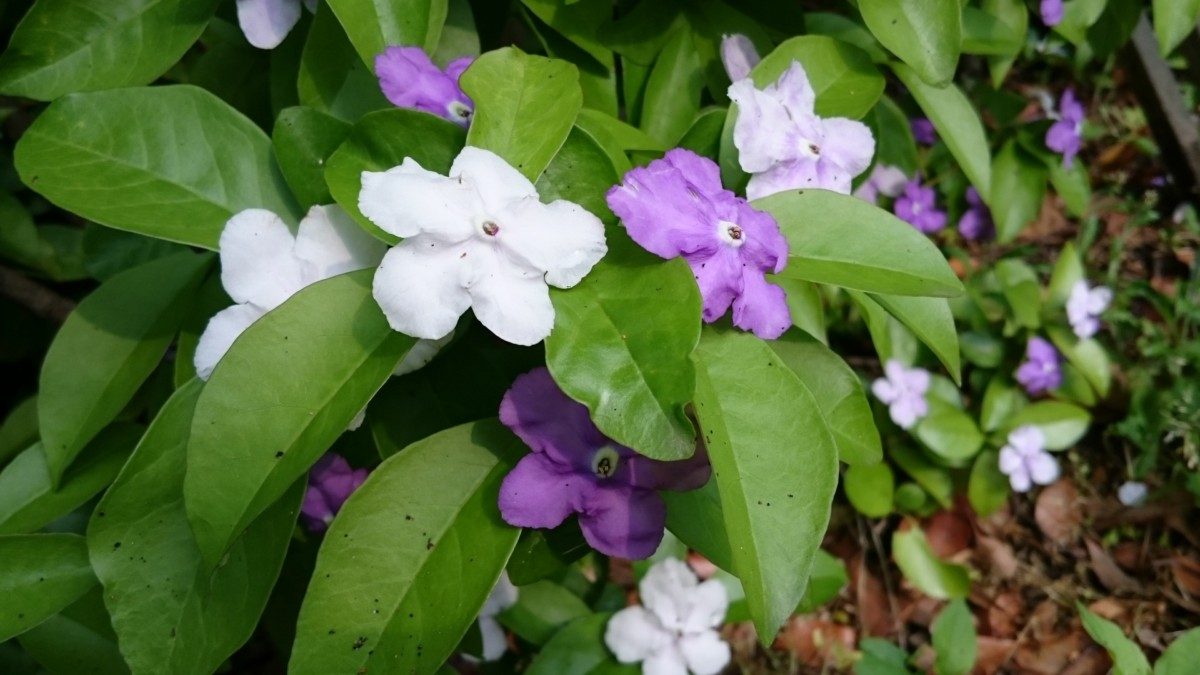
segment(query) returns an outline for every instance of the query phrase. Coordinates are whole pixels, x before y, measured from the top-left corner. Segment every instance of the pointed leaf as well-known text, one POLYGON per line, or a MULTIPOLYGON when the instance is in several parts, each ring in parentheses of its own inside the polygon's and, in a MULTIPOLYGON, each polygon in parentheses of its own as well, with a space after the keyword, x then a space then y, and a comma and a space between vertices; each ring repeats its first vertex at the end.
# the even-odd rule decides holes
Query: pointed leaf
POLYGON ((389 46, 398 45, 417 45, 430 52, 437 46, 448 11, 448 0, 328 0, 328 4, 335 14, 364 62, 373 68, 374 58, 389 46))
POLYGON ((71 534, 0 535, 0 593, 5 599, 4 609, 0 614, 0 642, 32 628, 74 602, 97 583, 88 559, 84 538, 71 534))
POLYGON ((955 73, 960 53, 962 38, 962 3, 958 0, 860 0, 858 6, 866 25, 880 42, 915 71, 924 82, 934 87, 941 87, 950 82, 955 73))

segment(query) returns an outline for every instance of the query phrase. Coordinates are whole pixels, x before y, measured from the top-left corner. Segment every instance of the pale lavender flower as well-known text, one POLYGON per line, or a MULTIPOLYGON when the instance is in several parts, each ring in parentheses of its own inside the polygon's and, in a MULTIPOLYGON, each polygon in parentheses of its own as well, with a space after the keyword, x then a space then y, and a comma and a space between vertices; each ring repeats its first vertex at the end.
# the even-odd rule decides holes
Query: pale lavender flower
POLYGON ((450 62, 444 70, 437 67, 422 48, 410 46, 391 46, 377 56, 375 62, 375 69, 382 91, 390 102, 397 107, 415 109, 437 115, 462 126, 468 126, 473 116, 473 102, 461 89, 458 84, 460 76, 473 62, 473 57, 461 57, 450 62))
POLYGON ((967 240, 980 240, 993 238, 995 234, 995 227, 990 211, 973 185, 967 189, 965 197, 968 207, 959 220, 958 229, 961 235, 967 240))
POLYGON ((876 205, 880 196, 894 198, 902 192, 909 177, 898 167, 880 164, 876 164, 867 180, 860 185, 854 192, 854 196, 876 205))
POLYGON ((1138 481, 1127 481, 1118 487, 1118 500, 1125 506, 1131 507, 1143 505, 1147 499, 1149 490, 1145 483, 1138 481))
POLYGON ((342 456, 332 453, 327 453, 315 464, 309 474, 308 487, 304 497, 301 512, 304 522, 311 532, 323 532, 348 498, 366 479, 369 472, 365 469, 353 469, 342 456))
POLYGON ((907 183, 903 194, 897 198, 893 208, 896 215, 912 225, 918 230, 924 233, 929 234, 939 231, 945 226, 947 219, 947 214, 936 206, 936 193, 933 187, 923 185, 918 176, 907 183))
POLYGON ((1072 288, 1066 304, 1066 310, 1069 322, 1075 334, 1082 339, 1090 338, 1098 332, 1101 326, 1100 317, 1108 307, 1113 298, 1113 292, 1103 285, 1090 289, 1086 281, 1081 280, 1076 282, 1072 288))
POLYGON ((892 359, 885 364, 885 377, 875 380, 872 384, 872 392, 879 400, 888 405, 891 419, 901 428, 910 429, 923 417, 928 414, 929 407, 925 396, 930 386, 931 378, 929 371, 919 368, 906 368, 900 361, 892 359))
POLYGON ((748 77, 751 71, 760 61, 760 57, 752 41, 746 36, 742 34, 728 34, 723 36, 720 49, 721 58, 726 71, 730 79, 735 82, 748 77))
POLYGON ((1061 361, 1059 353, 1051 343, 1040 337, 1034 336, 1027 342, 1026 359, 1018 368, 1016 372, 1016 379, 1026 390, 1030 395, 1037 395, 1054 389, 1060 386, 1062 382, 1061 361))
POLYGON ((932 121, 925 117, 917 117, 910 120, 910 127, 916 141, 922 145, 931 146, 937 142, 938 136, 932 121))
POLYGON ((1026 425, 1014 429, 1008 436, 1007 443, 1001 450, 999 456, 999 469, 1008 476, 1013 490, 1019 492, 1026 492, 1034 485, 1048 485, 1057 480, 1060 471, 1058 463, 1052 455, 1045 450, 1045 436, 1039 428, 1026 425))
POLYGON ((777 338, 792 325, 784 291, 766 280, 766 272, 780 273, 787 264, 788 245, 772 215, 755 209, 721 185, 718 165, 688 150, 677 148, 646 166, 633 169, 606 194, 609 206, 622 220, 631 238, 648 251, 667 259, 683 256, 691 267, 703 297, 703 319, 713 323, 732 307, 734 325, 767 339, 777 338))
POLYGON ((1075 158, 1082 146, 1082 133, 1085 111, 1081 103, 1076 97, 1073 89, 1068 88, 1063 94, 1060 100, 1057 120, 1047 132, 1045 139, 1047 147, 1063 156, 1063 167, 1071 168, 1075 158))
POLYGON ((741 168, 751 174, 746 197, 755 199, 791 189, 817 188, 850 194, 853 178, 870 167, 876 143, 869 129, 860 122, 844 118, 821 118, 815 114, 815 92, 802 65, 794 60, 788 70, 774 83, 759 91, 750 79, 736 80, 728 90, 729 97, 739 106, 734 129, 734 143, 738 149, 741 168))
POLYGON ((1041 0, 1040 7, 1040 16, 1044 24, 1049 27, 1057 26, 1063 20, 1065 11, 1063 0, 1041 0))
POLYGON ((240 27, 250 44, 261 49, 272 49, 280 44, 300 19, 302 3, 309 11, 316 12, 317 0, 237 0, 237 13, 240 27))

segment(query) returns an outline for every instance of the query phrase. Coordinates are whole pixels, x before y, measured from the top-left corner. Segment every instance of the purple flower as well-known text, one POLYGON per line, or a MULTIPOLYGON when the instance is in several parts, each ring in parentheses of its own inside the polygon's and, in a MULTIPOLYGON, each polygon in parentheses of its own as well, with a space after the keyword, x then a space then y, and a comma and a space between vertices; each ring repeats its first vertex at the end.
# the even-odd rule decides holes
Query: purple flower
POLYGON ((788 245, 772 216, 756 209, 721 186, 718 165, 688 150, 675 148, 645 167, 635 168, 625 175, 623 183, 608 190, 607 204, 623 221, 629 235, 642 247, 666 259, 682 256, 689 262, 704 300, 703 318, 711 324, 733 307, 733 324, 766 339, 776 339, 792 325, 783 289, 766 281, 765 273, 782 271, 787 263, 788 245))
POLYGON ((517 378, 501 402, 500 419, 532 449, 505 478, 500 489, 499 506, 503 519, 511 525, 529 528, 555 528, 571 515, 577 513, 584 537, 593 548, 607 555, 635 559, 650 557, 657 549, 665 528, 666 506, 656 490, 691 490, 705 485, 711 473, 706 456, 699 452, 691 459, 678 462, 662 462, 648 459, 604 436, 591 421, 586 407, 568 398, 557 386, 546 368, 538 368, 517 378))
POLYGON ((908 179, 907 175, 898 167, 876 164, 867 180, 860 185, 854 192, 854 196, 874 204, 878 202, 880 195, 894 198, 902 192, 908 179))
POLYGON ((1080 151, 1082 143, 1082 127, 1085 116, 1085 111, 1082 105, 1075 96, 1073 89, 1067 88, 1061 97, 1059 107, 1059 118, 1050 128, 1046 134, 1045 141, 1047 147, 1063 156, 1063 166, 1071 169, 1075 157, 1080 151))
POLYGON ((1026 390, 1030 395, 1037 395, 1054 389, 1060 386, 1063 378, 1060 366, 1060 355, 1051 343, 1041 337, 1031 337, 1027 344, 1026 359, 1018 368, 1016 372, 1016 379, 1026 390))
POLYGON ((958 229, 961 235, 968 240, 977 240, 990 239, 995 236, 995 226, 989 209, 984 203, 976 189, 972 186, 967 189, 965 197, 968 207, 959 220, 958 229))
POLYGON ((850 194, 853 178, 870 167, 876 144, 870 130, 860 122, 844 118, 821 118, 815 114, 815 93, 801 63, 793 61, 788 70, 774 83, 759 91, 750 78, 734 81, 727 94, 739 107, 733 135, 742 169, 752 175, 747 188, 747 198, 755 199, 791 189, 818 188, 850 194))
POLYGON ((311 532, 323 532, 348 498, 367 478, 368 473, 367 469, 352 469, 344 458, 334 453, 327 453, 314 466, 309 474, 308 487, 304 497, 301 512, 306 525, 311 532))
POLYGON ((300 19, 302 3, 311 12, 316 12, 317 0, 237 0, 237 13, 240 26, 249 43, 261 49, 272 49, 280 44, 300 19))
POLYGON ((898 197, 894 205, 894 211, 897 216, 913 225, 919 231, 928 234, 941 230, 946 225, 947 217, 945 212, 936 207, 936 192, 932 187, 922 185, 920 178, 916 177, 907 183, 903 194, 898 197))
POLYGON ((1037 427, 1025 425, 1017 428, 1009 434, 1006 445, 1001 449, 999 456, 999 469, 1008 476, 1013 490, 1019 492, 1027 492, 1034 484, 1049 485, 1059 477, 1059 467, 1057 461, 1045 449, 1045 440, 1043 432, 1037 427))
POLYGON ((1072 288, 1066 304, 1066 310, 1069 322, 1075 334, 1082 339, 1090 338, 1098 332, 1101 324, 1100 317, 1112 301, 1113 295, 1111 290, 1103 286, 1090 288, 1085 281, 1079 280, 1072 288))
POLYGON ((916 141, 921 144, 927 146, 933 146, 938 140, 938 135, 932 121, 925 117, 917 117, 910 120, 910 124, 911 130, 916 141))
POLYGON ((1040 7, 1040 14, 1042 21, 1046 26, 1051 27, 1057 26, 1062 20, 1064 16, 1064 5, 1063 0, 1041 0, 1040 7))
POLYGON ((748 77, 751 71, 760 62, 760 57, 753 43, 747 36, 740 34, 729 34, 723 36, 720 48, 721 60, 730 79, 735 82, 748 77))
POLYGON ((905 368, 900 361, 892 359, 885 364, 885 378, 876 379, 872 384, 872 393, 880 400, 889 406, 890 417, 900 428, 911 429, 918 420, 928 414, 928 404, 924 396, 929 388, 931 380, 930 373, 922 368, 905 368))
POLYGON ((375 69, 382 90, 389 101, 398 107, 416 109, 442 117, 465 127, 469 125, 473 114, 473 102, 461 90, 458 83, 460 76, 473 63, 473 57, 461 57, 450 62, 444 70, 438 68, 420 47, 391 46, 377 56, 375 62, 375 69))

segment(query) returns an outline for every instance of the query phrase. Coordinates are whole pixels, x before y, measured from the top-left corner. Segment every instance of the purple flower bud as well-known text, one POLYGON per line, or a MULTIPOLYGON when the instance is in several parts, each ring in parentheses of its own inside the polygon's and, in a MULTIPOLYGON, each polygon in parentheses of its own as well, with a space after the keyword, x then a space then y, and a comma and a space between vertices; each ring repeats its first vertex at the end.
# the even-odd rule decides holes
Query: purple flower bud
POLYGON ((1063 0, 1041 0, 1040 7, 1040 16, 1044 24, 1049 27, 1057 26, 1063 20, 1065 11, 1063 0))
POLYGON ((967 240, 977 240, 990 239, 995 236, 995 226, 989 209, 983 202, 976 189, 972 186, 967 189, 966 196, 968 207, 961 217, 958 226, 959 233, 967 240))
POLYGON ((760 62, 760 57, 753 43, 747 36, 740 34, 723 35, 720 50, 721 58, 726 71, 731 81, 737 81, 748 77, 751 70, 760 62))
POLYGON ((917 142, 926 146, 933 146, 938 140, 938 136, 935 127, 929 118, 921 117, 910 119, 910 126, 914 137, 917 142))
POLYGON ((391 46, 375 58, 375 69, 383 92, 391 103, 399 107, 421 110, 444 118, 462 126, 468 126, 473 116, 473 103, 458 86, 460 75, 473 63, 473 57, 462 57, 449 63, 444 71, 438 68, 420 47, 391 46))
POLYGON ((367 478, 369 472, 365 469, 353 469, 342 456, 332 453, 327 453, 312 468, 309 475, 308 487, 304 497, 301 512, 304 522, 311 532, 323 532, 348 498, 367 478))
POLYGON ((947 217, 945 212, 937 208, 936 201, 936 191, 931 187, 922 185, 921 180, 917 177, 908 182, 902 195, 898 197, 894 205, 894 211, 897 216, 913 225, 916 229, 924 233, 929 234, 939 231, 946 225, 947 217))
POLYGON ((1031 337, 1027 344, 1026 359, 1018 368, 1016 372, 1016 379, 1026 390, 1031 395, 1038 395, 1057 388, 1061 385, 1063 377, 1061 370, 1059 353, 1051 343, 1040 337, 1031 337))

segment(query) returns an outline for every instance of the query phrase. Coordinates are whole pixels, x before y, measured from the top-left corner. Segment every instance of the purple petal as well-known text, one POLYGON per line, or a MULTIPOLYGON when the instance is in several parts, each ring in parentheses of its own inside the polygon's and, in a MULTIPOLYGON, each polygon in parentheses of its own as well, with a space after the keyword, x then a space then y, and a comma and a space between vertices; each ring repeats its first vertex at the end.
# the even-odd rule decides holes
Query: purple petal
POLYGON ((910 126, 915 139, 919 143, 928 146, 934 145, 937 142, 938 138, 934 125, 928 118, 918 117, 910 120, 910 126))
POLYGON ((584 537, 595 550, 610 556, 632 559, 643 559, 653 555, 661 542, 666 520, 666 506, 661 497, 653 491, 612 483, 601 486, 585 495, 579 521, 584 537))
POLYGON ((688 459, 670 462, 653 460, 629 451, 627 455, 623 455, 623 459, 612 479, 635 487, 656 490, 688 491, 699 488, 706 484, 711 476, 711 468, 706 450, 702 446, 688 459))
POLYGON ((590 476, 576 473, 541 454, 531 454, 524 456, 502 481, 498 502, 502 517, 509 524, 517 527, 538 528, 555 528, 573 513, 579 511, 586 494, 595 489, 594 480, 590 476))
POLYGON ((1044 24, 1049 27, 1057 26, 1062 20, 1064 16, 1064 5, 1063 0, 1041 0, 1039 13, 1044 24))
POLYGON ((333 518, 335 511, 330 506, 325 496, 321 490, 310 485, 305 492, 300 514, 304 517, 306 528, 313 532, 323 532, 328 526, 328 522, 333 518))
POLYGON ((553 380, 548 370, 543 367, 519 376, 502 399, 499 416, 502 421, 535 452, 544 453, 562 468, 591 473, 592 453, 611 442, 593 425, 585 406, 567 397, 553 380))
POLYGON ((767 212, 756 209, 744 200, 738 199, 719 205, 720 219, 735 223, 745 231, 745 243, 737 250, 742 262, 757 270, 779 273, 786 267, 789 251, 789 245, 773 216, 767 212))
POLYGON ((1043 338, 1035 336, 1028 340, 1026 354, 1029 360, 1041 363, 1057 363, 1059 360, 1059 353, 1052 343, 1043 338))
MULTIPOLYGON (((676 154, 671 160, 663 159, 629 171, 624 177, 622 184, 612 187, 607 194, 607 204, 620 217, 631 238, 648 251, 667 259, 685 255, 710 255, 717 250, 716 223, 710 192, 701 191, 711 187, 709 169, 704 162, 698 162, 702 170, 695 172, 695 182, 676 166, 675 161, 686 167, 691 161, 676 154)), ((716 180, 717 196, 720 191, 719 176, 716 180)))
POLYGON ((733 324, 745 330, 749 330, 762 339, 776 339, 791 327, 792 321, 786 301, 786 295, 782 288, 767 282, 764 275, 757 270, 745 269, 742 276, 743 284, 741 292, 733 303, 733 324))
POLYGON ((687 258, 700 289, 703 301, 703 317, 705 322, 713 323, 727 312, 741 289, 741 263, 736 253, 730 249, 724 249, 705 259, 687 258))
MULTIPOLYGON (((464 126, 469 123, 473 106, 471 100, 462 92, 457 83, 457 77, 441 71, 420 47, 391 46, 377 56, 375 62, 375 69, 382 91, 391 103, 399 107, 415 109, 430 113, 464 126)), ((466 67, 459 59, 453 64, 458 74, 466 67)))
POLYGON ((463 56, 450 61, 445 68, 445 74, 451 78, 457 83, 463 73, 469 66, 473 64, 475 57, 471 56, 463 56))

